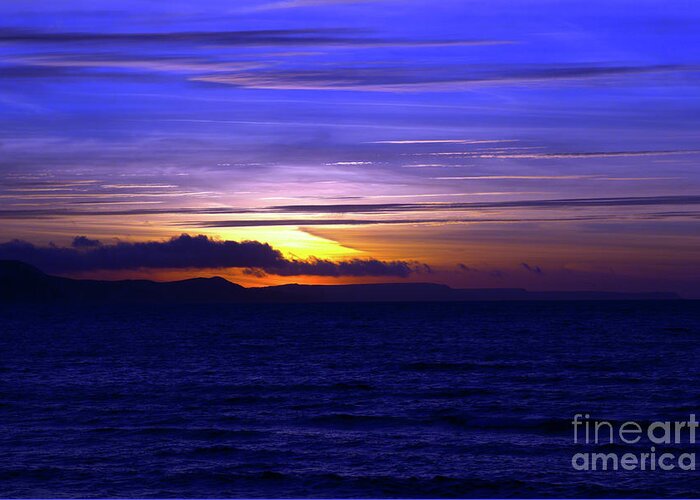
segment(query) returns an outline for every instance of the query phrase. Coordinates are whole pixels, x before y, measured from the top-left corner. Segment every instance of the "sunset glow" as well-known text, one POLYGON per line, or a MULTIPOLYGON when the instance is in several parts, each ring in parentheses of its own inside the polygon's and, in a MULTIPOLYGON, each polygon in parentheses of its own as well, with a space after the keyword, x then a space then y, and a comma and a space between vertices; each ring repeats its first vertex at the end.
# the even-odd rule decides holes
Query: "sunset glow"
POLYGON ((267 1, 162 3, 158 2, 68 0, 48 4, 11 0, 1 3, 0 56, 0 258, 21 258, 28 251, 7 242, 18 240, 44 250, 57 246, 84 253, 119 243, 165 242, 180 235, 205 235, 217 242, 266 242, 286 259, 282 267, 256 265, 254 260, 208 265, 205 259, 172 268, 149 267, 137 262, 106 270, 97 258, 93 266, 71 267, 47 250, 34 264, 56 265, 46 271, 67 276, 164 279, 220 275, 247 286, 270 284, 429 281, 463 287, 522 287, 530 289, 667 290, 696 298, 700 269, 699 77, 696 50, 700 9, 693 2, 521 2, 267 1), (78 235, 99 243, 70 247, 78 235), (334 266, 355 259, 359 269, 334 266))

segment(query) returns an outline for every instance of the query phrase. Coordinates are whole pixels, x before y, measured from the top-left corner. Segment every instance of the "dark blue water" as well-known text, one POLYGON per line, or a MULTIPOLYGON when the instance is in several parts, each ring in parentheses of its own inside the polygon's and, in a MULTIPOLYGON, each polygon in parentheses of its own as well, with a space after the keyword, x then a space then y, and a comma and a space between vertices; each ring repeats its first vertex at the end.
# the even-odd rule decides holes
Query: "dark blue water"
MULTIPOLYGON (((573 443, 572 417, 576 412, 611 421, 687 419, 690 412, 700 413, 700 307, 694 302, 636 303, 525 303, 256 305, 130 308, 3 307, 0 311, 0 497, 311 497, 676 496, 697 497, 700 493, 697 471, 574 471, 571 456, 587 448, 573 443)), ((697 445, 680 446, 697 453, 697 445)))

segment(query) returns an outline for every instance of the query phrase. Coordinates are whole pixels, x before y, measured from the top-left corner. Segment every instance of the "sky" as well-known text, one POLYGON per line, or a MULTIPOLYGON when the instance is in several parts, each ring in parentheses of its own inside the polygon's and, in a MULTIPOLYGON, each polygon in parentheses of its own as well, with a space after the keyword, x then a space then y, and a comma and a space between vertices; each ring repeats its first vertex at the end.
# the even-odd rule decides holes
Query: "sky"
POLYGON ((558 0, 241 0, 196 2, 180 0, 3 0, 0 8, 0 258, 19 258, 57 275, 111 279, 142 277, 161 280, 220 275, 249 287, 283 283, 436 282, 458 287, 519 287, 535 290, 673 291, 700 299, 700 89, 700 4, 694 1, 558 0))

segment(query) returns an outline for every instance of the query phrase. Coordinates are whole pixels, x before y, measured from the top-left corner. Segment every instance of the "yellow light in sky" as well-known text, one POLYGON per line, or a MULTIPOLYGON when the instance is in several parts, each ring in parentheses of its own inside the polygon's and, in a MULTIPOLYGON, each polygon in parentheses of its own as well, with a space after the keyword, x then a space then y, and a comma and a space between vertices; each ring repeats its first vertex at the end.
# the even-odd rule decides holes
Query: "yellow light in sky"
POLYGON ((333 240, 309 234, 295 226, 271 226, 267 227, 223 228, 205 231, 200 231, 210 236, 233 241, 254 240, 266 243, 283 252, 286 256, 304 259, 311 257, 334 260, 351 258, 361 256, 363 252, 352 248, 346 247, 333 240))

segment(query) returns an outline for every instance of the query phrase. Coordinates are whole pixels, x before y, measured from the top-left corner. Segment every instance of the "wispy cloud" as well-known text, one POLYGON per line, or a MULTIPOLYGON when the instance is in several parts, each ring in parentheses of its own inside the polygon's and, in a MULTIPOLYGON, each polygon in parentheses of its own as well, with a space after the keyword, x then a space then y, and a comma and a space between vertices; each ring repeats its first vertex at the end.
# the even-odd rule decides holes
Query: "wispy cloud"
POLYGON ((611 217, 590 215, 582 215, 568 217, 564 216, 556 217, 505 217, 499 216, 493 217, 409 218, 355 219, 273 219, 264 219, 201 221, 187 221, 183 223, 176 223, 172 226, 195 228, 276 227, 293 226, 302 228, 316 226, 363 226, 386 225, 431 225, 489 223, 551 222, 564 222, 601 220, 606 220, 611 217))
POLYGON ((283 0, 279 1, 274 1, 243 9, 244 12, 259 12, 275 10, 280 10, 310 7, 320 7, 357 4, 376 3, 387 0, 283 0))
POLYGON ((518 142, 517 140, 507 139, 493 139, 485 140, 463 139, 423 139, 421 140, 388 140, 370 141, 371 144, 394 144, 401 145, 424 144, 486 144, 497 143, 518 142))
POLYGON ((330 69, 261 71, 206 75, 192 78, 195 80, 250 88, 271 89, 381 91, 385 92, 414 91, 453 91, 485 84, 520 84, 586 80, 605 78, 618 78, 646 74, 650 75, 677 72, 689 72, 698 70, 696 66, 679 65, 619 66, 594 65, 588 66, 572 65, 550 66, 531 67, 507 66, 492 67, 476 66, 472 67, 456 66, 424 67, 338 67, 330 69))
MULTIPOLYGON (((421 212, 464 211, 486 209, 553 209, 599 207, 623 207, 700 205, 700 195, 671 195, 665 196, 594 198, 547 199, 469 202, 376 203, 316 204, 277 205, 263 208, 235 207, 179 207, 120 209, 112 210, 84 209, 26 208, 0 210, 0 219, 23 218, 48 218, 90 216, 185 215, 205 215, 209 216, 238 214, 242 215, 297 214, 360 214, 385 213, 394 215, 405 212, 421 212)), ((334 222, 352 224, 352 220, 345 219, 329 220, 299 219, 292 217, 284 219, 267 220, 263 219, 249 219, 233 222, 242 225, 284 225, 286 221, 294 225, 311 225, 317 220, 321 223, 329 224, 334 222)), ((411 220, 404 220, 399 223, 411 223, 411 220)), ((210 221, 215 224, 223 221, 210 221)), ((367 223, 361 219, 358 223, 367 223)))
POLYGON ((508 40, 482 39, 448 39, 388 38, 369 36, 367 30, 339 28, 215 31, 147 32, 101 32, 48 32, 0 28, 0 42, 19 44, 69 45, 73 46, 98 43, 123 46, 142 47, 146 44, 162 45, 170 48, 174 45, 205 46, 275 47, 314 46, 345 47, 430 47, 495 45, 515 43, 508 40))
POLYGON ((651 150, 647 151, 626 151, 592 152, 532 153, 522 153, 500 152, 491 153, 477 152, 443 152, 415 153, 415 155, 444 156, 466 157, 470 158, 489 159, 565 159, 627 157, 656 156, 699 154, 700 150, 651 150))
POLYGON ((538 275, 540 275, 545 274, 544 273, 540 266, 528 264, 524 262, 520 264, 522 268, 529 272, 538 275))
POLYGON ((441 180, 584 180, 607 181, 654 181, 661 180, 678 179, 678 177, 617 177, 602 175, 483 175, 481 176, 452 176, 434 177, 434 179, 441 180))
POLYGON ((305 205, 286 205, 271 207, 271 210, 298 213, 371 213, 410 211, 460 210, 479 209, 518 208, 559 208, 584 207, 656 206, 661 205, 695 205, 700 204, 700 195, 672 196, 628 197, 550 199, 502 201, 490 202, 440 203, 402 203, 368 204, 305 205))
POLYGON ((16 57, 5 59, 5 62, 19 66, 55 68, 108 68, 181 73, 224 72, 248 70, 264 67, 265 64, 253 62, 229 61, 221 61, 199 57, 179 57, 162 55, 152 57, 105 54, 66 54, 64 55, 49 55, 16 57))

